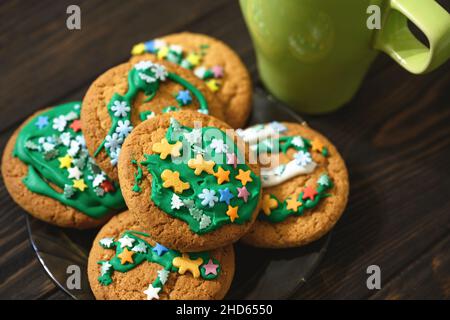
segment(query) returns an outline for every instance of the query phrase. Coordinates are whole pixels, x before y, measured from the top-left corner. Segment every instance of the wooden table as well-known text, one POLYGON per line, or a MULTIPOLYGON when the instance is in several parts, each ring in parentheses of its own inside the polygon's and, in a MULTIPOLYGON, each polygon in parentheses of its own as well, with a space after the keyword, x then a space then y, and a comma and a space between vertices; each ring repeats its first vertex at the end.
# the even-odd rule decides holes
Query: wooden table
MULTIPOLYGON (((296 295, 301 299, 321 298, 392 299, 410 298, 439 299, 450 298, 450 239, 449 235, 450 197, 450 63, 425 76, 410 75, 384 55, 380 55, 355 98, 338 112, 321 117, 304 116, 311 126, 321 131, 333 140, 347 161, 351 183, 351 191, 347 210, 335 229, 326 257, 311 279, 296 295), (373 264, 381 266, 382 290, 369 291, 366 286, 366 268, 373 264)), ((257 75, 253 48, 236 1, 220 0, 173 1, 169 0, 127 1, 78 1, 82 11, 82 30, 69 32, 66 27, 66 7, 76 1, 24 1, 3 1, 0 5, 0 144, 2 149, 14 129, 31 113, 47 106, 82 98, 89 84, 100 74, 109 68, 126 60, 133 44, 165 34, 185 30, 209 34, 226 42, 238 52, 256 79, 257 75)), ((47 277, 30 246, 27 235, 23 211, 11 200, 2 182, 0 189, 0 298, 15 299, 59 299, 66 298, 47 277)), ((441 4, 449 10, 449 1, 440 0, 441 4)))

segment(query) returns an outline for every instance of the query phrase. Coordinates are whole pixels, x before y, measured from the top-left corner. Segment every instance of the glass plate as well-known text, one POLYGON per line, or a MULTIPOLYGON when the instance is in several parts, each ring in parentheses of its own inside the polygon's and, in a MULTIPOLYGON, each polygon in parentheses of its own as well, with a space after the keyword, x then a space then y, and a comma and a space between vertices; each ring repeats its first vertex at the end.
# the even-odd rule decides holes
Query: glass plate
MULTIPOLYGON (((277 250, 271 249, 257 249, 239 243, 235 245, 236 259, 236 271, 232 286, 226 297, 228 299, 290 299, 306 281, 318 264, 325 253, 331 236, 327 236, 307 246, 299 248, 277 250)), ((27 226, 32 246, 40 262, 47 273, 57 286, 74 299, 95 299, 90 289, 86 271, 88 254, 98 230, 83 231, 58 228, 42 222, 27 215, 27 226), (78 265, 81 270, 81 289, 69 289, 66 282, 69 276, 66 269, 71 265, 78 265)), ((256 89, 254 95, 254 106, 249 124, 263 123, 273 121, 289 121, 304 122, 297 114, 269 96, 262 89, 256 89)))

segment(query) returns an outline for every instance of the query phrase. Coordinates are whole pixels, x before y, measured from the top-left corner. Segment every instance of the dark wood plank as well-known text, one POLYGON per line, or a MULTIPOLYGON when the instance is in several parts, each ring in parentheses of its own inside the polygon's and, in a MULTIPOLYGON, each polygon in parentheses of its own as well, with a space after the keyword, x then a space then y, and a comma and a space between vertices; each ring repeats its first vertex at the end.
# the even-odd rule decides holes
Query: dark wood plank
POLYGON ((450 200, 443 195, 450 187, 449 173, 450 169, 449 156, 450 134, 448 104, 450 93, 447 89, 450 82, 449 64, 439 70, 421 77, 414 77, 401 70, 396 64, 389 63, 387 68, 368 77, 361 90, 352 102, 337 113, 321 117, 306 117, 310 125, 324 132, 336 143, 347 162, 351 184, 349 204, 345 214, 335 229, 330 247, 322 266, 299 294, 298 298, 330 298, 337 299, 370 297, 373 293, 366 288, 366 267, 372 264, 380 265, 386 283, 448 233, 450 200))
POLYGON ((57 101, 86 82, 91 81, 108 68, 126 60, 132 46, 137 42, 186 28, 190 23, 209 16, 208 14, 226 4, 227 0, 169 1, 141 1, 125 2, 120 0, 100 1, 25 1, 1 2, 0 7, 0 17, 2 21, 0 32, 0 53, 1 69, 0 86, 3 99, 2 104, 2 112, 11 114, 0 123, 0 131, 22 118, 32 110, 36 110, 57 101), (69 31, 66 27, 66 9, 68 5, 76 2, 82 9, 82 23, 81 30, 69 31))
POLYGON ((450 299, 450 278, 449 274, 450 266, 450 237, 446 236, 443 240, 438 243, 431 249, 418 259, 410 264, 407 268, 394 278, 376 294, 371 298, 378 299, 393 299, 397 300, 402 299, 450 299))

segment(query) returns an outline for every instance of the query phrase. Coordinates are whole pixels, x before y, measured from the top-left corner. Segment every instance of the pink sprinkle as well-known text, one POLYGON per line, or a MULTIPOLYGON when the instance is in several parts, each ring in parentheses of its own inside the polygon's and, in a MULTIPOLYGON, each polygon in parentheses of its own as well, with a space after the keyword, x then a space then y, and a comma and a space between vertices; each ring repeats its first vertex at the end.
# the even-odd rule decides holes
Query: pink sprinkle
POLYGON ((212 72, 214 73, 214 77, 217 78, 222 78, 224 74, 223 72, 223 68, 220 66, 217 65, 212 67, 212 72))
POLYGON ((205 275, 214 274, 212 275, 217 275, 217 269, 218 265, 213 263, 212 259, 209 259, 208 264, 203 265, 203 266, 205 269, 205 275))
POLYGON ((248 197, 250 194, 244 185, 242 188, 237 187, 238 193, 238 198, 243 198, 245 203, 246 201, 247 203, 248 197))

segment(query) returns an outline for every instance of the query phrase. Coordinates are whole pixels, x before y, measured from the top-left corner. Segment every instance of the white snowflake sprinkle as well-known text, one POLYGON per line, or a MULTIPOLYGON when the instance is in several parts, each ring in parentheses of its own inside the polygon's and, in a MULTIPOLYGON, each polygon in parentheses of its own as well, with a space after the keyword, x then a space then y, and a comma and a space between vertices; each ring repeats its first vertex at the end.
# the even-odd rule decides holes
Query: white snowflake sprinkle
POLYGON ((304 147, 304 142, 302 138, 297 136, 298 137, 294 137, 291 142, 293 142, 291 143, 297 147, 301 147, 300 148, 304 147))
POLYGON ((296 164, 300 166, 305 166, 308 164, 312 162, 312 160, 311 156, 309 152, 299 151, 294 156, 296 164))
POLYGON ((213 190, 211 190, 204 188, 206 189, 203 189, 201 194, 198 195, 199 198, 202 199, 201 204, 204 206, 214 207, 215 203, 218 202, 218 197, 214 195, 217 193, 213 190))
POLYGON ((168 73, 165 67, 159 64, 154 64, 151 69, 151 70, 154 74, 155 78, 162 81, 165 81, 168 74, 168 73))
POLYGON ((56 131, 62 132, 65 130, 67 123, 67 119, 66 121, 65 116, 62 115, 58 117, 53 119, 53 129, 58 130, 56 131))
POLYGON ((118 123, 116 130, 116 132, 120 137, 124 138, 128 136, 129 134, 133 129, 133 128, 129 120, 124 120, 126 121, 119 120, 118 123))
POLYGON ((202 138, 201 129, 197 128, 194 128, 192 131, 184 134, 185 139, 187 140, 189 144, 196 144, 200 143, 202 138))
POLYGON ((70 144, 71 140, 71 136, 69 132, 65 132, 60 135, 60 137, 61 141, 64 145, 68 147, 70 144))
POLYGON ((215 150, 215 152, 216 154, 221 153, 227 153, 228 149, 228 145, 226 145, 224 141, 220 139, 213 139, 211 142, 210 147, 215 150))
POLYGON ((120 147, 123 140, 117 133, 113 133, 112 135, 107 135, 105 139, 105 147, 111 150, 111 152, 113 152, 119 147, 120 147))
POLYGON ((128 113, 130 110, 130 108, 125 101, 120 101, 116 100, 111 107, 111 109, 114 113, 114 116, 119 117, 126 117, 128 113))
POLYGON ((150 84, 151 83, 155 82, 156 80, 157 79, 141 72, 139 74, 140 79, 141 79, 146 82, 150 84))
POLYGON ((150 61, 146 60, 142 61, 141 61, 135 64, 134 67, 137 70, 144 71, 152 67, 153 65, 154 64, 150 61))

